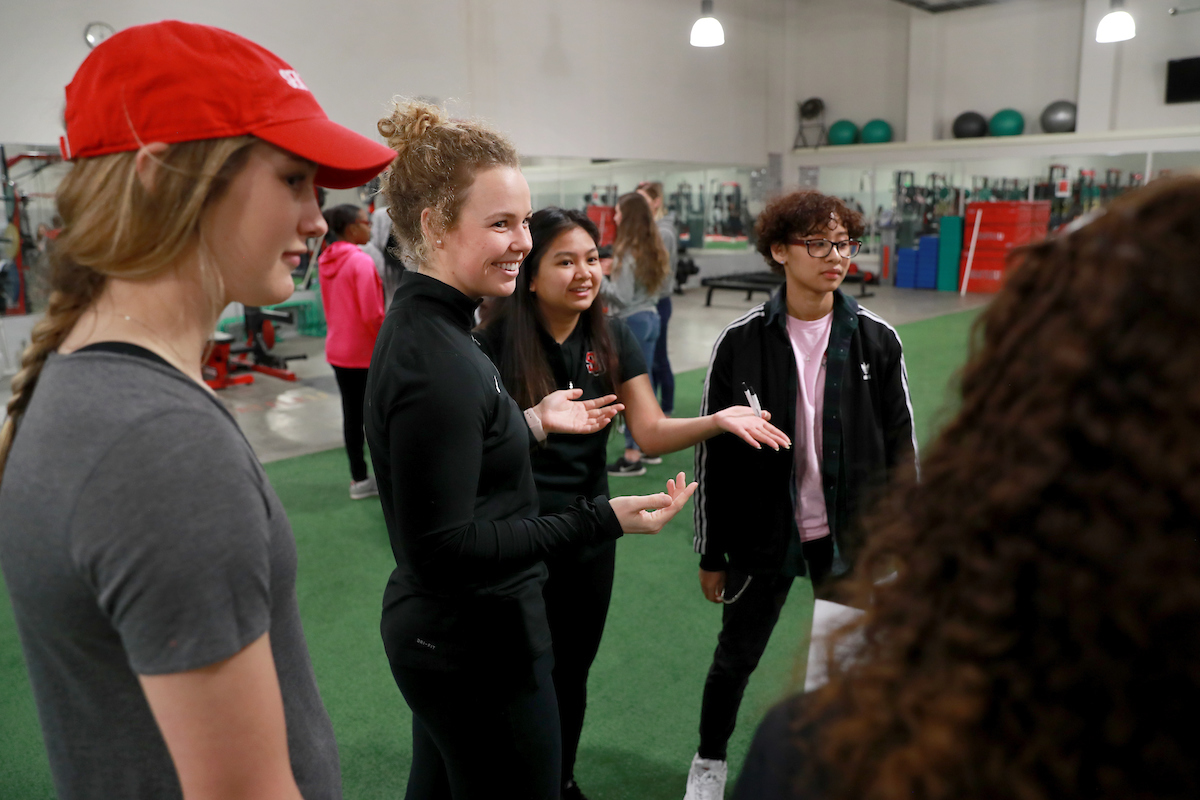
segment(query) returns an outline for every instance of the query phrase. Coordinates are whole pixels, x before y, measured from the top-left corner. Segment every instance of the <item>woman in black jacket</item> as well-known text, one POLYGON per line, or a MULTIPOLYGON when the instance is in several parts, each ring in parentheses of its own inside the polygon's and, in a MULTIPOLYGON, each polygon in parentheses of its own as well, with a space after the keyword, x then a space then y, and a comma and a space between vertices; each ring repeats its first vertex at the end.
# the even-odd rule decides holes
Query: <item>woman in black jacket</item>
MULTIPOLYGON (((641 345, 620 318, 607 318, 597 297, 602 282, 598 250, 599 233, 594 224, 579 211, 549 208, 537 211, 530 220, 532 245, 512 295, 498 302, 494 320, 479 334, 501 373, 503 383, 522 407, 531 407, 556 391, 581 388, 583 401, 615 394, 624 406, 627 424, 639 441, 657 452, 672 452, 729 431, 754 448, 790 446, 788 437, 746 406, 732 406, 700 418, 668 418, 655 399, 641 345)), ((598 650, 612 592, 616 542, 605 540, 557 552, 546 560, 550 573, 543 592, 554 645, 554 677, 563 737, 563 800, 584 798, 574 779, 573 771, 585 710, 588 672, 598 650)), ((542 514, 566 511, 577 496, 608 496, 605 462, 609 428, 582 436, 551 435, 532 455, 533 473, 542 514)))
POLYGON ((585 433, 603 428, 615 412, 611 397, 574 403, 580 392, 558 392, 522 414, 470 332, 479 298, 510 294, 529 245, 530 198, 514 147, 496 133, 474 122, 448 120, 437 107, 416 103, 397 107, 378 127, 397 154, 384 184, 395 232, 418 271, 404 274, 379 335, 368 380, 366 430, 396 565, 385 593, 381 631, 393 674, 413 713, 414 753, 407 798, 559 797, 560 735, 551 671, 553 659, 541 588, 546 574, 542 559, 559 548, 613 540, 625 532, 657 532, 687 501, 695 486, 685 486, 682 474, 667 483, 667 493, 648 497, 578 499, 561 513, 540 518, 528 450, 549 431, 585 433))

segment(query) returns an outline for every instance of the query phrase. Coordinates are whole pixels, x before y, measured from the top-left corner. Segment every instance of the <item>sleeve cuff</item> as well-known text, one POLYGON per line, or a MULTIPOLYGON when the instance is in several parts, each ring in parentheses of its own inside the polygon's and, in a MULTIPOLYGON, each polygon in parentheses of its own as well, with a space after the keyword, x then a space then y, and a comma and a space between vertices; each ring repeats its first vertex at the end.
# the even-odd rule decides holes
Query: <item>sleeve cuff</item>
POLYGON ((611 506, 607 497, 602 495, 594 498, 592 502, 596 510, 598 521, 597 541, 615 540, 621 537, 624 533, 617 517, 611 506))
POLYGON ((726 571, 728 566, 724 555, 717 553, 706 553, 701 555, 700 568, 706 571, 714 572, 721 571, 726 571))

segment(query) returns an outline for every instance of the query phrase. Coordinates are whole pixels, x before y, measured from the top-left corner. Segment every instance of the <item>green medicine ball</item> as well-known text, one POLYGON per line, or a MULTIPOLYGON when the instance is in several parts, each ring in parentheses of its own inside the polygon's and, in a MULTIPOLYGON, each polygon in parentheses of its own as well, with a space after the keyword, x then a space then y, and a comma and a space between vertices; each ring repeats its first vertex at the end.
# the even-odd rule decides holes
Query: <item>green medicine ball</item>
POLYGON ((993 136, 1017 136, 1023 133, 1025 125, 1024 117, 1014 109, 1002 109, 993 115, 989 124, 989 133, 993 136))
POLYGON ((840 120, 833 123, 828 130, 828 143, 831 145, 843 145, 854 144, 858 139, 858 128, 854 123, 848 120, 840 120))
POLYGON ((893 138, 893 131, 889 123, 881 119, 874 119, 865 124, 861 133, 861 141, 864 143, 884 143, 891 142, 893 138))

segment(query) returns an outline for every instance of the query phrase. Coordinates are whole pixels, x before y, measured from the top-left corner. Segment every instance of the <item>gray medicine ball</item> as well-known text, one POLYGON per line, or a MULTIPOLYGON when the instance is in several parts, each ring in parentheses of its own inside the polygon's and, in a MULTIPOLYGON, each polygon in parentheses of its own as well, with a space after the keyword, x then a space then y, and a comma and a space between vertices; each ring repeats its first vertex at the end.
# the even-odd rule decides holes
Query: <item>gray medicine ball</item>
POLYGON ((1076 127, 1076 115, 1077 111, 1076 104, 1065 100, 1051 102, 1040 115, 1040 123, 1043 130, 1048 133, 1057 133, 1074 132, 1076 127))

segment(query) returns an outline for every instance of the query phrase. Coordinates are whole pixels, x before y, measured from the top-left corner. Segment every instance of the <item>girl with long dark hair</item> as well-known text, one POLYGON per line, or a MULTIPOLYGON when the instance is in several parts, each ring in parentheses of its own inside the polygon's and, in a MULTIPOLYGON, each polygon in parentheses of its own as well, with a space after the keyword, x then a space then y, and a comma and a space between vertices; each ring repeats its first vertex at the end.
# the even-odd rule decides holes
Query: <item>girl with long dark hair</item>
POLYGON ((1072 799, 1183 798, 1200 796, 1196 724, 1200 712, 1200 426, 1200 342, 1196 314, 1200 293, 1200 178, 1162 179, 1117 199, 1094 222, 1017 252, 1006 284, 977 322, 972 353, 961 377, 961 408, 923 459, 920 477, 895 488, 877 518, 849 589, 865 616, 841 635, 853 658, 829 660, 831 680, 823 689, 777 706, 758 730, 735 797, 758 800, 793 798, 875 800, 985 798, 1072 799))
MULTIPOLYGON (((607 318, 597 297, 601 283, 597 227, 577 211, 549 208, 537 211, 530 219, 531 246, 512 295, 498 302, 495 319, 481 333, 506 386, 522 407, 534 406, 552 392, 581 388, 584 401, 614 393, 624 406, 627 424, 641 443, 657 452, 672 452, 727 431, 753 446, 788 447, 789 438, 747 407, 735 406, 701 418, 667 418, 659 407, 647 373, 648 363, 639 343, 621 318, 607 318)), ((587 676, 601 640, 613 584, 616 542, 609 540, 558 551, 547 558, 550 576, 543 590, 554 648, 554 681, 563 730, 563 800, 583 798, 573 771, 585 711, 587 676)), ((578 497, 607 496, 608 486, 605 464, 608 428, 581 436, 552 435, 530 456, 542 513, 560 513, 578 497)))
POLYGON ((589 433, 603 428, 615 412, 611 395, 579 402, 580 389, 554 392, 522 411, 470 331, 480 298, 511 295, 530 247, 530 196, 515 148, 501 135, 474 121, 450 119, 436 106, 414 103, 399 105, 378 126, 397 154, 383 184, 396 236, 417 271, 404 273, 378 339, 368 380, 366 431, 396 565, 385 591, 381 633, 394 677, 413 714, 413 759, 406 797, 469 800, 501 796, 553 800, 559 797, 561 736, 553 682, 550 632, 542 592, 546 558, 564 549, 613 541, 624 533, 655 533, 681 509, 694 490, 679 473, 663 494, 648 497, 576 498, 558 513, 540 516, 529 451, 550 432, 589 433))

